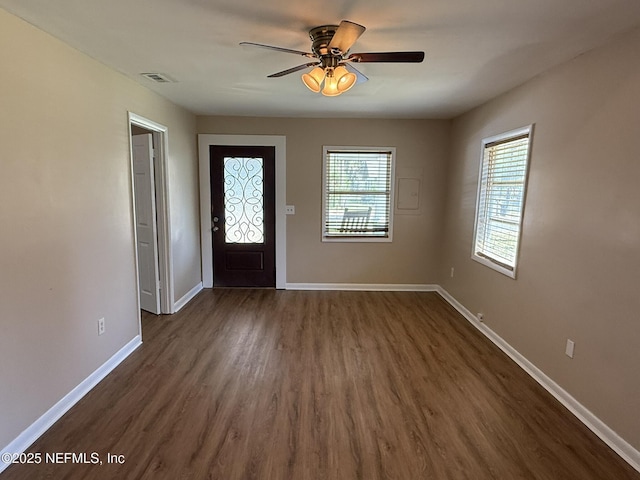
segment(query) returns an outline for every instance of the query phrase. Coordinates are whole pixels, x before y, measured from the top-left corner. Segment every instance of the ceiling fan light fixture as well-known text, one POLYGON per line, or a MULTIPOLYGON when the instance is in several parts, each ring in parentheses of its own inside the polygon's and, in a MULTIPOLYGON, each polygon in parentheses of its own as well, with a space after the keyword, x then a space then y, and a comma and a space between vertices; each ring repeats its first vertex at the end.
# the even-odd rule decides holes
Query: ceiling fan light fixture
POLYGON ((325 71, 320 67, 316 67, 309 72, 302 75, 302 80, 305 85, 312 91, 316 93, 321 91, 322 82, 325 76, 325 71))
POLYGON ((312 67, 314 67, 310 72, 302 74, 301 79, 307 88, 315 93, 321 93, 325 96, 337 96, 349 90, 357 83, 365 82, 369 79, 352 65, 355 63, 421 63, 424 59, 424 52, 413 51, 397 52, 349 53, 352 46, 364 32, 367 28, 354 22, 344 20, 338 25, 324 25, 312 28, 309 32, 312 53, 280 47, 250 42, 241 42, 240 45, 249 45, 276 51, 300 55, 312 61, 269 75, 268 78, 277 78, 312 67))
POLYGON ((349 90, 357 83, 365 82, 369 79, 354 67, 353 63, 422 63, 425 55, 423 51, 370 52, 349 53, 351 48, 367 28, 354 22, 344 20, 338 25, 323 25, 312 28, 309 32, 312 53, 298 50, 250 42, 241 42, 240 45, 248 45, 291 54, 300 55, 312 61, 269 75, 268 78, 282 77, 314 66, 311 71, 302 75, 301 79, 307 88, 316 93, 320 92, 326 96, 336 96, 349 90))
POLYGON ((357 80, 357 76, 353 73, 348 71, 343 65, 337 67, 334 71, 334 75, 337 79, 337 88, 340 93, 344 93, 354 86, 357 80))

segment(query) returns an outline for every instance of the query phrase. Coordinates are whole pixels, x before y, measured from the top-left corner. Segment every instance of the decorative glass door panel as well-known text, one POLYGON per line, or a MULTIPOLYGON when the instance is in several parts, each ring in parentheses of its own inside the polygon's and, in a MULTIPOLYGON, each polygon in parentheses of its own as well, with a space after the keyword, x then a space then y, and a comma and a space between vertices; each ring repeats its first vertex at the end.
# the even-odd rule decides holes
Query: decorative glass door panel
POLYGON ((225 228, 225 242, 236 244, 264 244, 264 163, 263 158, 249 157, 224 157, 224 206, 225 228))

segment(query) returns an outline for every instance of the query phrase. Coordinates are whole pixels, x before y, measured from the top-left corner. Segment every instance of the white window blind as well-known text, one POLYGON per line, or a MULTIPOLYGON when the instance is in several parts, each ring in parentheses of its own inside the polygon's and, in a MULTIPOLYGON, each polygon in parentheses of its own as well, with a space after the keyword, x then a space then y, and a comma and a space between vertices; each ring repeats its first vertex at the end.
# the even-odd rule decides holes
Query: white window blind
POLYGON ((527 178, 531 126, 517 130, 495 137, 483 140, 483 155, 479 180, 473 258, 511 277, 515 277, 527 178))
POLYGON ((394 149, 365 149, 353 147, 324 147, 323 198, 323 240, 332 239, 391 240, 391 214, 394 149))

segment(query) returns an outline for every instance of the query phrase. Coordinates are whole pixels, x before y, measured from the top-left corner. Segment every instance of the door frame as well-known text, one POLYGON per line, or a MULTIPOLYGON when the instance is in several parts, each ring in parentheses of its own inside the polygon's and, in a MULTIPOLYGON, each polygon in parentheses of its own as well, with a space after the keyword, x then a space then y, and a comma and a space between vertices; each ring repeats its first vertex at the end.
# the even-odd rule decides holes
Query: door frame
POLYGON ((134 238, 136 282, 138 309, 140 308, 139 278, 135 208, 133 176, 133 159, 131 126, 136 125, 152 132, 155 157, 154 166, 156 209, 156 223, 160 285, 160 311, 164 314, 174 313, 174 304, 173 265, 171 247, 171 238, 168 178, 168 164, 167 160, 168 148, 168 128, 158 123, 129 111, 128 116, 128 132, 130 155, 132 216, 132 222, 134 238))
POLYGON ((213 253, 211 225, 210 147, 212 145, 247 146, 275 146, 275 213, 276 241, 275 254, 276 276, 276 289, 286 289, 286 216, 285 212, 286 200, 286 137, 269 135, 236 135, 198 134, 200 193, 201 239, 202 278, 204 288, 213 288, 213 253))

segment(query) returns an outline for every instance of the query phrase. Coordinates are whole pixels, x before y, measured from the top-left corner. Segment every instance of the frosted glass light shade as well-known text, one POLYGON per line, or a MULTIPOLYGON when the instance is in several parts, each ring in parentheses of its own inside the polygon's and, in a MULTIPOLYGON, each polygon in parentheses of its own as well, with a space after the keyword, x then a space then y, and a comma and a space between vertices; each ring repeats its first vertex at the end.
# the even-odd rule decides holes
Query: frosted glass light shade
POLYGON ((350 72, 343 66, 339 66, 334 70, 334 75, 337 79, 337 88, 340 93, 344 93, 345 92, 355 85, 357 78, 355 74, 350 72))
POLYGON ((337 76, 334 75, 325 77, 324 86, 322 90, 322 94, 326 96, 336 96, 342 93, 338 88, 338 81, 337 76))
POLYGON ((322 82, 325 76, 325 70, 319 67, 316 67, 309 72, 302 75, 302 80, 305 85, 312 91, 316 93, 320 92, 322 82))

